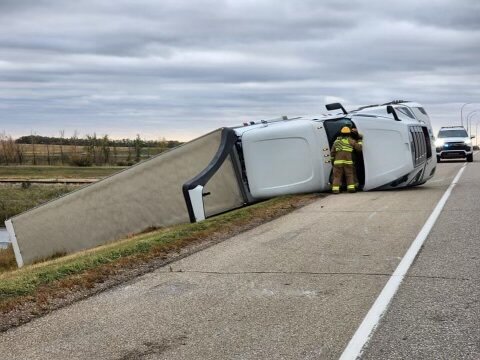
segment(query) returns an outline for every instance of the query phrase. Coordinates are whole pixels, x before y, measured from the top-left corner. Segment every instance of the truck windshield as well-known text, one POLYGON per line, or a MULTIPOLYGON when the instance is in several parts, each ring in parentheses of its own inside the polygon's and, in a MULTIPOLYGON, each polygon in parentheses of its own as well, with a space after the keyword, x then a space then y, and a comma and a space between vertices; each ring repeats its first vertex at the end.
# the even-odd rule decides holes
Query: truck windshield
POLYGON ((459 129, 457 130, 443 130, 439 132, 438 137, 439 138, 458 137, 468 137, 467 131, 463 129, 459 129))

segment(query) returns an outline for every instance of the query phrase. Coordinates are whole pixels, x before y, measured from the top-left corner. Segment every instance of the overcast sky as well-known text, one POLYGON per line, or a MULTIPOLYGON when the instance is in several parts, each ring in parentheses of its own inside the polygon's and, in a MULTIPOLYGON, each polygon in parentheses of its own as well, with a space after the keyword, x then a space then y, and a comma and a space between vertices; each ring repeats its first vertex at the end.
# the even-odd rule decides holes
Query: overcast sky
MULTIPOLYGON (((435 127, 460 123, 460 108, 463 103, 480 102, 480 0, 331 1, 317 0, 228 0, 222 1, 134 0, 0 0, 0 131, 15 136, 30 134, 57 135, 62 128, 68 137, 76 129, 82 134, 108 134, 114 137, 132 137, 139 133, 143 138, 154 139, 161 138, 187 140, 219 127, 240 124, 244 121, 273 118, 282 115, 322 114, 326 103, 339 99, 347 108, 397 99, 408 99, 423 103, 435 127)), ((465 106, 465 114, 480 108, 479 103, 465 106)), ((471 117, 480 121, 480 111, 471 117)))

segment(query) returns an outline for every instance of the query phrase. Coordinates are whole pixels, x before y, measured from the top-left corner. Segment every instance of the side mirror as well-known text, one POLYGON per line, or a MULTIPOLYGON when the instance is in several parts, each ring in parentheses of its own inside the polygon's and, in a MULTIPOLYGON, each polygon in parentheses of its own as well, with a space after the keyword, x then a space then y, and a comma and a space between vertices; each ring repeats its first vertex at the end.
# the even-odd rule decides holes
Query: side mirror
POLYGON ((326 108, 328 111, 337 110, 341 109, 344 114, 347 114, 347 112, 343 106, 339 103, 332 103, 330 104, 326 104, 326 108))
POLYGON ((397 121, 401 121, 398 116, 393 106, 392 105, 388 105, 387 108, 387 112, 388 114, 392 114, 395 120, 397 121))

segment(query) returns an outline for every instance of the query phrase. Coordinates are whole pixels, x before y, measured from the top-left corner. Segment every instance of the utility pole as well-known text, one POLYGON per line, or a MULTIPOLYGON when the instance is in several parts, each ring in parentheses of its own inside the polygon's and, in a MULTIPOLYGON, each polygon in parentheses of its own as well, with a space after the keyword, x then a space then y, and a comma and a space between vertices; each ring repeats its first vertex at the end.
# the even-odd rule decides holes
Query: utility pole
POLYGON ((471 127, 471 119, 480 111, 478 110, 472 110, 467 116, 467 133, 470 133, 470 137, 472 132, 471 127))
POLYGON ((463 108, 467 105, 472 104, 470 103, 464 103, 461 107, 461 125, 463 128, 463 108))
POLYGON ((478 146, 478 126, 479 120, 477 120, 476 123, 475 139, 475 146, 479 147, 478 146))

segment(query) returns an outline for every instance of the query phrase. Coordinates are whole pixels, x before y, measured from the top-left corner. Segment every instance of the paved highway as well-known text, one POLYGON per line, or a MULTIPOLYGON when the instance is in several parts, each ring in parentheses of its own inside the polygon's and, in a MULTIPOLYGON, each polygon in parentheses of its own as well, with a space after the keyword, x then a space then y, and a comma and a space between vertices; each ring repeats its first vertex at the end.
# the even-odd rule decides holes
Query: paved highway
MULTIPOLYGON (((360 193, 329 196, 288 215, 244 233, 129 283, 72 305, 0 335, 0 354, 6 359, 335 359, 340 356, 427 219, 464 163, 439 163, 435 179, 421 187, 397 191, 360 193)), ((364 359, 480 359, 479 291, 479 252, 480 163, 469 164, 385 315, 363 353, 364 359)))

